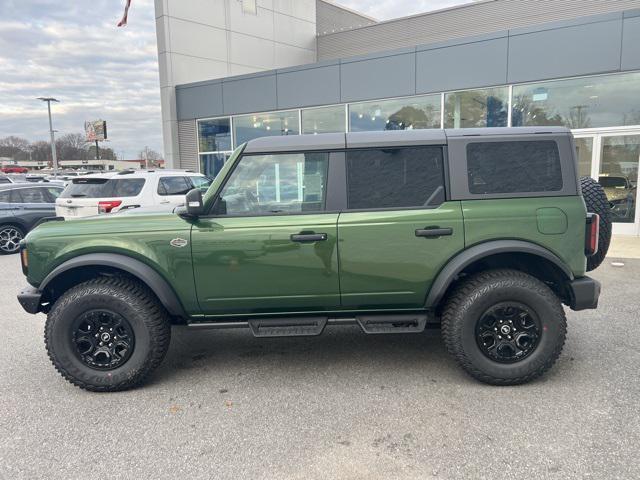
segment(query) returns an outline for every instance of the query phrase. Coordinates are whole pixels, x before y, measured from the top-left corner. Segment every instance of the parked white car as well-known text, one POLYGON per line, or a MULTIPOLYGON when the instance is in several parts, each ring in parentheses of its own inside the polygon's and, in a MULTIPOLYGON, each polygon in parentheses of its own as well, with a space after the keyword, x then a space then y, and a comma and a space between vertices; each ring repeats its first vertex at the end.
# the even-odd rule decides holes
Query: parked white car
POLYGON ((164 206, 168 209, 174 206, 184 204, 186 192, 194 188, 207 188, 211 183, 212 179, 200 174, 182 170, 129 170, 125 171, 86 175, 71 179, 63 192, 56 201, 56 215, 65 218, 74 218, 116 212, 123 210, 141 207, 164 206))

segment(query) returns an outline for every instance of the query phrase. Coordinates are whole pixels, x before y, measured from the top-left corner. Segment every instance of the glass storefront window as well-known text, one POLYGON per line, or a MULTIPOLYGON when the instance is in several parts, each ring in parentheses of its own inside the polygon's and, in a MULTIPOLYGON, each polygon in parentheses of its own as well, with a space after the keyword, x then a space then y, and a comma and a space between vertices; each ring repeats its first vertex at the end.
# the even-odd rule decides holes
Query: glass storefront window
POLYGON ((299 134, 298 110, 287 111, 259 114, 246 115, 233 117, 233 126, 234 130, 235 144, 239 145, 252 139, 265 136, 295 135, 299 134))
POLYGON ((345 108, 343 104, 337 106, 333 106, 318 108, 306 109, 302 109, 301 113, 302 129, 302 134, 337 133, 345 132, 345 108))
POLYGON ((640 124, 640 72, 615 75, 579 78, 515 86, 513 88, 513 99, 512 122, 513 126, 559 125, 574 129, 634 125, 640 124))
POLYGON ((349 104, 349 111, 350 131, 371 131, 417 129, 440 128, 440 94, 424 96, 349 104))
POLYGON ((579 176, 591 176, 591 172, 593 151, 593 137, 586 137, 582 138, 575 138, 575 143, 578 162, 578 170, 579 176))
POLYGON ((200 173, 201 173, 214 179, 222 168, 227 159, 228 159, 233 152, 217 152, 219 153, 205 154, 200 154, 200 173))
POLYGON ((603 187, 611 208, 612 219, 614 222, 631 223, 635 222, 635 214, 637 194, 638 168, 640 160, 640 135, 623 135, 621 136, 607 136, 601 138, 601 154, 600 173, 598 181, 603 187))
POLYGON ((446 93, 445 98, 445 128, 503 127, 508 125, 508 87, 502 87, 492 88, 446 93))
POLYGON ((231 140, 230 118, 218 118, 220 119, 200 120, 197 122, 198 128, 199 152, 214 152, 232 149, 231 140))

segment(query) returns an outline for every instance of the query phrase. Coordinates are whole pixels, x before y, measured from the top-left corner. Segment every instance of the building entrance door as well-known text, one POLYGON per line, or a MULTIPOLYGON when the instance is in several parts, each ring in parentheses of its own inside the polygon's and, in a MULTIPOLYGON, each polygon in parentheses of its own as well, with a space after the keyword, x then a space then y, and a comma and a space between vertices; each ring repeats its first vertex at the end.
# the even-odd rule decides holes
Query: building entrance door
POLYGON ((576 147, 578 155, 578 167, 580 175, 590 175, 602 185, 609 201, 613 223, 613 234, 640 235, 640 211, 636 208, 637 197, 638 172, 640 164, 640 131, 625 131, 618 132, 584 133, 576 134, 576 147))

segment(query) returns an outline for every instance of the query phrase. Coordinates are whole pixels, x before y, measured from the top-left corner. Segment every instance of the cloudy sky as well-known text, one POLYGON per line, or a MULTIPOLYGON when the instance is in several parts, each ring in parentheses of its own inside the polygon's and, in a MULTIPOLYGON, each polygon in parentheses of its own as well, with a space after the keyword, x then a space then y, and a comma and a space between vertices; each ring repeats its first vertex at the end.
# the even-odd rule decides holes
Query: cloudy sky
MULTIPOLYGON (((84 120, 107 119, 111 147, 118 155, 133 158, 145 145, 162 152, 157 58, 153 0, 133 0, 127 28, 116 28, 125 0, 0 0, 0 138, 10 135, 25 137, 32 141, 48 139, 48 123, 45 104, 35 99, 40 96, 54 96, 62 102, 54 105, 54 129, 60 134, 82 132, 84 120)), ((470 0, 338 0, 342 4, 382 20, 452 6, 470 0)))

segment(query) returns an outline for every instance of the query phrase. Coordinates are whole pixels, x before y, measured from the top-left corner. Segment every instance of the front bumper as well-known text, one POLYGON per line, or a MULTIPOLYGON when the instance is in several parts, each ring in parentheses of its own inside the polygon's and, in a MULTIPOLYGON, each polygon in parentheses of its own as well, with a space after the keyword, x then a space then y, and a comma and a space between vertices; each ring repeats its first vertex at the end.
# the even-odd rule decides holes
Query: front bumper
POLYGON ((601 291, 601 283, 589 277, 585 276, 574 280, 569 283, 570 299, 570 308, 577 311, 587 309, 593 309, 597 308, 599 296, 601 291))
POLYGON ((42 292, 33 287, 27 287, 19 293, 17 297, 19 302, 25 311, 32 314, 35 314, 41 311, 41 304, 42 292))

